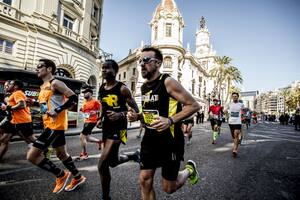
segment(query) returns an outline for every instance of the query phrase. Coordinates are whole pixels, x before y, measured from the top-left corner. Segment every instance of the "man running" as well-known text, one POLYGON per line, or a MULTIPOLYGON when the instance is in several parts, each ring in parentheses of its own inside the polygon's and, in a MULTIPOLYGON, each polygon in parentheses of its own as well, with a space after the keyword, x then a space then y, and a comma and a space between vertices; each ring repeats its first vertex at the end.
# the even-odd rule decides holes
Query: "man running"
POLYGON ((240 103, 239 100, 239 94, 235 92, 233 92, 232 95, 233 102, 230 103, 228 107, 229 116, 229 120, 228 122, 233 140, 233 147, 232 156, 235 157, 237 156, 238 152, 239 143, 239 139, 241 132, 242 127, 241 116, 242 110, 244 107, 243 103, 240 103))
POLYGON ((6 97, 7 105, 3 104, 1 107, 3 111, 7 111, 8 115, 6 119, 4 119, 2 127, 5 132, 1 138, 0 159, 1 159, 7 150, 10 141, 14 134, 18 134, 24 139, 27 144, 33 143, 36 139, 33 132, 32 124, 32 120, 29 107, 26 104, 26 96, 22 90, 23 88, 23 83, 18 80, 14 80, 7 82, 5 90, 7 94, 10 94, 7 99, 6 97))
POLYGON ((96 126, 98 120, 99 112, 100 114, 101 103, 97 100, 92 97, 93 93, 93 91, 91 88, 87 88, 83 91, 84 95, 85 101, 82 106, 83 107, 79 110, 84 114, 85 121, 83 129, 80 135, 80 142, 82 149, 82 153, 81 151, 80 155, 77 160, 84 160, 88 158, 88 154, 86 150, 87 141, 88 142, 90 142, 98 144, 99 149, 101 149, 101 140, 91 136, 93 128, 96 126))
POLYGON ((212 135, 213 137, 212 144, 216 144, 216 141, 220 133, 220 128, 222 123, 221 118, 222 113, 222 109, 221 105, 218 104, 219 99, 213 99, 213 101, 214 105, 211 105, 209 108, 209 112, 208 112, 210 119, 212 130, 212 135))
POLYGON ((33 146, 28 153, 27 158, 30 162, 44 170, 56 175, 56 184, 53 193, 57 194, 63 190, 70 191, 74 190, 79 185, 85 182, 86 178, 80 173, 74 164, 72 157, 68 154, 66 149, 65 130, 67 130, 68 125, 67 116, 67 109, 76 104, 77 102, 77 97, 71 89, 66 86, 63 82, 54 78, 54 74, 56 70, 56 66, 54 62, 48 59, 40 59, 36 69, 37 76, 43 80, 43 84, 40 86, 41 90, 38 97, 39 103, 43 116, 44 130, 37 140, 34 142, 33 146), (61 160, 63 164, 68 170, 63 170, 59 168, 42 154, 43 150, 49 147, 51 145, 55 149, 57 157, 61 160), (72 173, 73 178, 68 186, 66 186, 68 180, 72 173), (68 98, 67 102, 64 98, 68 98))
POLYGON ((100 95, 100 99, 102 106, 102 135, 103 147, 99 161, 98 166, 103 195, 102 198, 104 200, 110 199, 109 192, 110 194, 110 181, 111 183, 110 167, 115 167, 122 163, 132 160, 139 163, 139 150, 133 153, 129 153, 125 155, 119 155, 119 148, 121 143, 126 144, 127 140, 127 120, 126 116, 127 112, 127 108, 126 103, 133 109, 138 112, 138 107, 132 96, 130 91, 125 84, 116 80, 116 76, 118 72, 119 67, 117 63, 113 60, 106 60, 102 66, 102 75, 106 82, 102 84, 99 91, 100 95))
POLYGON ((193 114, 192 116, 188 118, 183 120, 182 123, 182 130, 185 138, 186 144, 189 145, 191 144, 192 132, 192 128, 194 125, 194 119, 193 114))
POLYGON ((153 185, 155 172, 157 168, 162 167, 162 186, 164 191, 170 194, 176 191, 183 186, 188 178, 191 184, 196 184, 199 178, 195 163, 191 160, 188 161, 184 170, 179 171, 180 163, 183 159, 184 151, 184 136, 181 127, 181 120, 190 116, 199 110, 200 106, 184 88, 175 80, 166 74, 161 74, 159 71, 163 61, 162 53, 158 49, 151 47, 147 47, 142 50, 142 54, 139 63, 141 67, 141 74, 146 80, 141 89, 142 95, 142 113, 138 113, 130 108, 128 115, 128 120, 133 121, 143 118, 146 126, 144 135, 141 144, 140 182, 142 197, 143 200, 156 199, 153 185), (180 108, 183 104, 183 109, 180 108))

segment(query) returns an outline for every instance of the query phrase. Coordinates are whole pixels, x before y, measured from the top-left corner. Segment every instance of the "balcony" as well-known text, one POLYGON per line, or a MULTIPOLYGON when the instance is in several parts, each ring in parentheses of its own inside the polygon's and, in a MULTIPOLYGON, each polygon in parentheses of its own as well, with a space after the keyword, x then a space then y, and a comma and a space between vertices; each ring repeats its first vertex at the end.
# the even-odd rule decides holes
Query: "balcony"
POLYGON ((23 15, 20 11, 14 8, 9 5, 5 4, 1 2, 0 3, 0 15, 4 15, 5 16, 19 21, 21 20, 21 16, 23 15))

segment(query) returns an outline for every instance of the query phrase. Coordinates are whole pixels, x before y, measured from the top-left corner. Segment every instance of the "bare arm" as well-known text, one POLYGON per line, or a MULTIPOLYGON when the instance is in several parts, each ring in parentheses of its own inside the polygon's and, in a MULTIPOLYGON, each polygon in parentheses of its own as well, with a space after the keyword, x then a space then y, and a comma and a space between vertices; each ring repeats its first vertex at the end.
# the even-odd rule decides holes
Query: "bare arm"
POLYGON ((127 87, 123 85, 121 88, 121 94, 125 97, 126 101, 126 102, 129 106, 130 107, 134 109, 134 111, 138 113, 139 111, 137 104, 134 99, 131 92, 130 91, 127 87))
POLYGON ((24 101, 19 101, 16 105, 11 107, 11 110, 16 110, 21 109, 26 107, 26 102, 24 101))
POLYGON ((59 80, 54 80, 51 85, 52 88, 58 91, 67 97, 69 97, 73 95, 75 95, 75 94, 71 89, 67 87, 65 83, 59 80))
POLYGON ((166 87, 168 93, 180 103, 184 106, 182 111, 181 111, 173 116, 167 118, 160 116, 150 125, 158 131, 162 131, 168 128, 174 123, 178 122, 190 116, 196 112, 200 109, 199 105, 191 95, 183 88, 181 84, 174 79, 170 77, 168 77, 165 81, 164 83, 166 87))
POLYGON ((66 86, 64 82, 58 80, 54 80, 51 85, 51 89, 55 90, 61 93, 67 97, 68 99, 64 104, 54 109, 55 110, 46 113, 52 117, 54 117, 62 111, 69 108, 74 105, 77 104, 78 99, 74 92, 69 88, 66 86))
POLYGON ((200 106, 199 105, 191 95, 185 90, 181 84, 174 79, 170 77, 168 77, 165 81, 165 85, 168 93, 183 105, 183 110, 173 116, 172 117, 172 118, 174 122, 175 123, 190 116, 196 112, 200 109, 200 106))

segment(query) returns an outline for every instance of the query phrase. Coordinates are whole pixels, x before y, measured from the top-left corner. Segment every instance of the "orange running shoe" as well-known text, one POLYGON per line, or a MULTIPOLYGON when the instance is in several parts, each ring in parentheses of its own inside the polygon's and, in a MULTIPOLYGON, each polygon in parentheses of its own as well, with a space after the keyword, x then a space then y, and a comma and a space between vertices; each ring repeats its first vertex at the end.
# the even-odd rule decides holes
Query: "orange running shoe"
POLYGON ((56 177, 56 182, 55 189, 54 187, 53 193, 57 194, 61 192, 65 187, 68 180, 71 174, 70 172, 65 170, 64 172, 64 176, 57 178, 56 177))
POLYGON ((67 186, 65 187, 65 191, 71 191, 75 189, 77 189, 75 188, 86 181, 86 176, 85 178, 82 174, 81 177, 78 179, 72 178, 71 183, 67 186))

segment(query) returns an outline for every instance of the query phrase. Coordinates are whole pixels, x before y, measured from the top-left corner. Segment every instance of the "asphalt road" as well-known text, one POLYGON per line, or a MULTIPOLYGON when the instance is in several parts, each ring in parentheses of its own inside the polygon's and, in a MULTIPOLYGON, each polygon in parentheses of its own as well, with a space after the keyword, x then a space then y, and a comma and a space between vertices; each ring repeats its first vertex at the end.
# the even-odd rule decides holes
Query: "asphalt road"
MULTIPOLYGON (((237 158, 232 158, 231 154, 232 144, 231 138, 227 124, 223 124, 220 137, 215 145, 211 145, 211 134, 208 123, 194 126, 193 131, 192 145, 186 147, 185 160, 193 159, 197 164, 201 180, 196 186, 186 185, 172 195, 165 194, 161 188, 160 170, 156 170, 155 187, 157 199, 199 200, 204 199, 214 200, 223 199, 251 199, 255 200, 268 199, 300 199, 300 132, 295 132, 292 126, 281 126, 276 123, 261 123, 253 125, 247 130, 244 129, 245 136, 237 158)), ((27 200, 70 199, 75 200, 80 199, 89 200, 100 199, 101 189, 97 166, 99 155, 96 145, 89 144, 88 149, 90 156, 88 160, 75 163, 87 178, 87 182, 71 192, 62 192, 56 195, 51 192, 54 186, 54 177, 27 162, 26 157, 27 145, 22 142, 15 142, 10 145, 8 153, 0 164, 0 200, 27 200)), ((111 185, 111 196, 113 200, 131 200, 140 199, 140 194, 138 181, 139 165, 130 161, 111 170, 113 177, 111 185)), ((129 131, 129 144, 121 146, 120 152, 135 151, 140 146, 140 139, 137 139, 138 129, 129 131)), ((74 157, 80 153, 78 136, 69 136, 67 139, 68 151, 74 157)), ((62 167, 59 161, 53 155, 52 160, 62 167)), ((96 134, 95 137, 101 137, 101 134, 96 134)))

